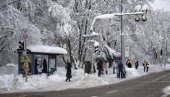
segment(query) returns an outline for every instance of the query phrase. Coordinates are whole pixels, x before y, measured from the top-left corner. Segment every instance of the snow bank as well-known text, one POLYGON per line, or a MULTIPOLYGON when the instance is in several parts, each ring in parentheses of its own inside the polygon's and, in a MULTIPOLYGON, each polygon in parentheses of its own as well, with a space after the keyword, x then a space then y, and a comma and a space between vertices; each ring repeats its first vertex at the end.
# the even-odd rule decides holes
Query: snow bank
MULTIPOLYGON (((33 75, 29 76, 28 75, 28 80, 26 83, 26 79, 22 75, 18 75, 16 76, 13 74, 5 74, 1 76, 0 77, 0 93, 3 92, 9 92, 26 91, 40 91, 47 90, 45 91, 54 90, 59 90, 68 88, 73 87, 75 87, 71 85, 73 84, 67 84, 65 83, 66 75, 66 69, 63 67, 58 67, 56 72, 52 75, 50 76, 46 76, 46 74, 33 75), (68 85, 70 86, 65 86, 68 85)), ((72 73, 73 78, 70 80, 77 80, 76 82, 85 75, 83 69, 74 70, 73 68, 72 73)), ((72 82, 75 83, 75 81, 72 82)))
POLYGON ((83 87, 91 87, 103 85, 109 84, 103 80, 103 79, 93 75, 89 74, 85 74, 85 75, 78 83, 77 81, 78 86, 83 87))
POLYGON ((66 73, 62 71, 64 70, 65 72, 64 68, 60 68, 59 70, 61 71, 57 72, 56 71, 53 75, 49 76, 45 75, 47 74, 33 75, 28 77, 28 82, 25 82, 25 78, 24 78, 21 76, 17 76, 14 80, 15 84, 14 82, 14 87, 17 87, 14 89, 20 89, 18 90, 23 89, 21 90, 28 89, 37 89, 41 88, 46 87, 50 84, 55 83, 59 83, 64 81, 66 77, 65 74, 66 73))
POLYGON ((21 75, 16 76, 13 80, 13 84, 12 82, 13 86, 12 89, 16 89, 20 90, 31 89, 42 87, 43 85, 48 83, 48 80, 45 74, 41 74, 43 75, 38 75, 28 76, 28 81, 27 83, 25 77, 24 77, 21 75))
POLYGON ((54 82, 54 81, 58 82, 63 81, 64 78, 65 80, 65 76, 62 76, 56 73, 56 74, 49 76, 49 80, 54 82))
POLYGON ((72 74, 73 78, 78 79, 82 78, 83 76, 84 78, 84 70, 82 69, 78 69, 76 70, 72 70, 72 74))
POLYGON ((170 94, 170 86, 166 87, 163 91, 164 93, 169 94, 170 94))
POLYGON ((140 73, 136 70, 138 69, 132 68, 126 68, 126 71, 127 77, 133 77, 131 78, 136 77, 138 77, 142 74, 138 74, 140 73))
POLYGON ((58 82, 60 82, 64 80, 65 78, 66 77, 60 74, 56 73, 55 74, 50 76, 46 76, 46 74, 35 75, 29 76, 28 77, 28 81, 27 83, 25 77, 24 77, 21 75, 14 76, 14 74, 8 75, 5 74, 5 75, 0 76, 0 92, 9 92, 7 91, 1 91, 4 90, 23 90, 34 89, 38 89, 43 87, 51 83, 58 82))
MULTIPOLYGON (((133 67, 131 68, 126 68, 126 75, 127 75, 126 79, 118 79, 116 75, 117 74, 113 74, 113 69, 109 67, 108 74, 101 75, 101 77, 98 77, 97 71, 96 73, 92 75, 90 74, 85 74, 84 76, 84 70, 82 69, 76 69, 78 70, 72 69, 72 75, 71 82, 65 82, 66 76, 66 69, 63 67, 57 67, 57 71, 52 75, 51 76, 47 76, 44 74, 28 76, 28 82, 25 82, 25 78, 21 75, 14 76, 16 75, 12 74, 4 74, 0 76, 0 93, 3 92, 13 92, 34 91, 50 91, 67 89, 72 88, 85 88, 99 86, 103 85, 112 84, 127 80, 138 77, 154 72, 159 72, 164 70, 170 69, 170 65, 165 66, 167 67, 162 67, 154 65, 151 65, 149 69, 149 72, 144 72, 143 70, 143 66, 139 66, 138 70, 133 67)), ((169 92, 169 91, 170 89, 168 88, 169 90, 164 90, 169 92)))
POLYGON ((12 88, 13 78, 14 80, 14 75, 13 74, 9 75, 5 74, 1 76, 0 77, 0 88, 1 92, 0 90, 1 93, 3 89, 5 92, 6 90, 10 90, 12 88))

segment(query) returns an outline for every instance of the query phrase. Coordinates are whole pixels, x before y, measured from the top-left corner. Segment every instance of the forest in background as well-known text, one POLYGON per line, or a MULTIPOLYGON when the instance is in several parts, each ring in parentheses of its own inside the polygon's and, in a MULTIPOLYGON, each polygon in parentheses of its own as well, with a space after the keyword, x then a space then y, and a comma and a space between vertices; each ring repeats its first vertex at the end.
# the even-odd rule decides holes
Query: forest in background
MULTIPOLYGON (((72 63, 77 63, 82 64, 85 60, 90 60, 92 51, 87 48, 86 41, 83 36, 84 35, 89 33, 91 24, 94 17, 98 15, 110 13, 120 13, 120 0, 0 0, 0 61, 0 65, 4 65, 8 63, 17 63, 17 54, 15 52, 19 45, 18 41, 20 41, 22 32, 24 31, 28 32, 29 36, 27 40, 27 45, 40 45, 40 44, 53 46, 57 46, 62 47, 67 49, 69 55, 65 55, 63 58, 71 60, 72 63)), ((125 46, 128 46, 130 49, 130 58, 142 61, 145 59, 152 60, 152 62, 161 62, 161 58, 167 57, 170 48, 169 44, 170 32, 170 13, 163 10, 158 10, 154 11, 150 6, 149 14, 147 16, 148 18, 146 22, 135 22, 135 16, 124 16, 123 21, 125 36, 125 46), (162 48, 162 57, 160 57, 160 52, 162 48)), ((115 18, 113 19, 103 20, 99 20, 95 23, 94 28, 95 32, 102 34, 104 43, 105 43, 110 47, 114 49, 119 52, 121 51, 120 37, 120 18, 115 18)), ((123 0, 123 12, 134 12, 135 5, 152 2, 155 0, 123 0)), ((98 48, 101 49, 102 47, 98 48)))

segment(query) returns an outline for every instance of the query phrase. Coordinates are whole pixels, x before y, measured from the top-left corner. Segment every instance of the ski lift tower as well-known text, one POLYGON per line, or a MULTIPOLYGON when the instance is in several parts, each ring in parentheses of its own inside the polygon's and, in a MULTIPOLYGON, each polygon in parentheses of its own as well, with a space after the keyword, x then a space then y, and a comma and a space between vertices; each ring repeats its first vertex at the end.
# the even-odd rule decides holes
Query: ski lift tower
POLYGON ((141 20, 144 21, 148 20, 147 19, 147 18, 146 14, 147 16, 149 6, 146 4, 142 5, 144 6, 138 5, 135 7, 135 12, 129 13, 123 13, 122 10, 123 12, 122 0, 121 1, 121 13, 106 14, 103 14, 95 17, 93 20, 90 30, 91 32, 95 33, 94 29, 93 28, 95 22, 100 19, 108 19, 113 18, 117 16, 121 16, 121 58, 124 63, 125 56, 124 53, 125 52, 124 49, 124 44, 123 39, 124 41, 123 25, 123 16, 128 15, 135 15, 135 21, 137 21, 137 22, 141 20))

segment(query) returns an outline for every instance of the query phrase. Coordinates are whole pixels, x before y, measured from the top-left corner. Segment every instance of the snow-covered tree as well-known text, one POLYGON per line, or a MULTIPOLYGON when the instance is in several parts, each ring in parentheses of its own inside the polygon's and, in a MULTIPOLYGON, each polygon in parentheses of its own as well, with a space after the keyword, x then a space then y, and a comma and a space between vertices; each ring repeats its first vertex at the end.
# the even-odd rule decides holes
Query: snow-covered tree
MULTIPOLYGON (((11 62, 16 63, 17 54, 13 52, 18 48, 18 42, 21 38, 22 32, 25 31, 30 35, 27 41, 27 45, 38 44, 52 45, 57 46, 66 47, 69 53, 65 58, 70 60, 74 65, 77 62, 81 64, 88 59, 87 54, 90 56, 90 50, 87 50, 86 39, 82 36, 85 34, 89 34, 92 21, 97 15, 115 13, 120 13, 120 0, 1 0, 0 9, 0 52, 1 64, 5 64, 11 62)), ((160 50, 163 49, 163 55, 161 56, 166 56, 166 52, 169 48, 170 28, 170 13, 161 10, 155 11, 152 10, 148 12, 148 20, 145 22, 135 22, 134 20, 135 16, 124 16, 123 21, 123 31, 125 34, 125 46, 130 46, 130 58, 139 60, 150 59, 154 61, 157 60, 158 62, 161 60, 160 55, 160 50)), ((108 57, 110 55, 108 49, 113 49, 117 51, 117 52, 121 52, 120 17, 116 17, 116 18, 104 20, 97 20, 94 26, 94 30, 96 33, 100 33, 100 39, 96 41, 102 42, 101 51, 108 52, 104 54, 108 57)), ((153 0, 123 0, 123 12, 134 12, 134 9, 137 4, 142 4, 155 1, 153 0)))
POLYGON ((22 34, 24 29, 26 29, 26 30, 29 35, 28 44, 40 44, 41 42, 40 38, 41 38, 40 30, 28 20, 29 19, 22 14, 24 13, 22 13, 7 3, 6 5, 6 9, 0 11, 0 21, 1 25, 0 30, 1 34, 0 32, 1 38, 0 42, 1 44, 0 48, 1 60, 1 64, 5 64, 11 62, 16 62, 16 58, 17 58, 15 53, 14 52, 18 47, 18 41, 22 39, 22 34))

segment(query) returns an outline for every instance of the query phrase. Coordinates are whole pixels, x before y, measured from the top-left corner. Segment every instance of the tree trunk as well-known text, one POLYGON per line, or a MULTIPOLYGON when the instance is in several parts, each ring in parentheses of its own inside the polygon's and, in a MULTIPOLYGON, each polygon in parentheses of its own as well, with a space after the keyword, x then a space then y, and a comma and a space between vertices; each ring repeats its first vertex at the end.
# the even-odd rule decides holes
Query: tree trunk
POLYGON ((69 53, 70 63, 74 65, 74 68, 76 68, 76 66, 72 53, 72 49, 70 39, 67 39, 68 51, 69 53))

